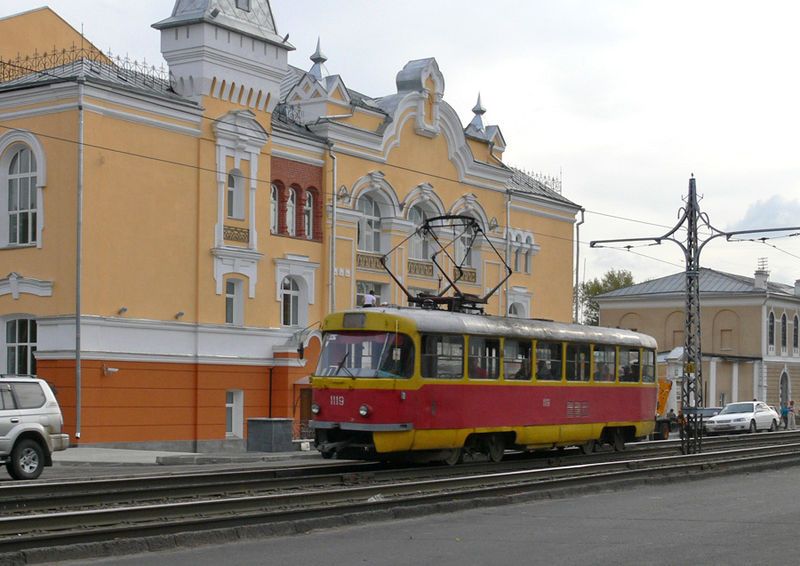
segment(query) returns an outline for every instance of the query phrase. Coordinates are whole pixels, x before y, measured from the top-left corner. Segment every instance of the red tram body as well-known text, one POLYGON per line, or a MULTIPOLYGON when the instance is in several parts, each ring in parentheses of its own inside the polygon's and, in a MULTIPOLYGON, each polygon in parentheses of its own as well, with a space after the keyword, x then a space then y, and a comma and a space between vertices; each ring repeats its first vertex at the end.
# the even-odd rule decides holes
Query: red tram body
POLYGON ((314 426, 317 446, 324 456, 370 459, 460 460, 465 450, 486 453, 493 460, 500 460, 505 448, 533 450, 578 445, 589 451, 600 441, 622 448, 624 442, 647 436, 653 431, 657 392, 655 380, 655 339, 637 332, 544 321, 393 307, 356 310, 328 315, 323 324, 324 340, 318 368, 312 377, 314 426))

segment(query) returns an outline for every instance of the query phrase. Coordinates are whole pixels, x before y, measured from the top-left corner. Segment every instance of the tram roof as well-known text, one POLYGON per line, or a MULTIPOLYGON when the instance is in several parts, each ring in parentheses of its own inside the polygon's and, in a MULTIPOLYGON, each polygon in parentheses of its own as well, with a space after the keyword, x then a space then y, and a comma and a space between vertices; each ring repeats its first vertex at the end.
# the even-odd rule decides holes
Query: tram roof
POLYGON ((625 329, 590 326, 537 319, 514 318, 477 314, 456 313, 447 311, 402 307, 376 307, 368 309, 354 309, 346 312, 369 313, 378 313, 405 318, 413 321, 420 332, 482 335, 561 341, 610 343, 655 349, 657 345, 656 340, 651 336, 625 329))

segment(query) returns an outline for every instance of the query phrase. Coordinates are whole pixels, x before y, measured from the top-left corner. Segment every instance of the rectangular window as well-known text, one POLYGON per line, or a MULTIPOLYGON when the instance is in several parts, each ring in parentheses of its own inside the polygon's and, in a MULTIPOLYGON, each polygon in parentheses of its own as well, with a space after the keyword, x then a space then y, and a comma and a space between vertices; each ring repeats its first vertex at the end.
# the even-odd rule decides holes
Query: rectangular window
POLYGON ((12 385, 12 389, 16 398, 18 407, 22 409, 33 409, 43 407, 46 401, 46 398, 39 383, 34 382, 30 383, 16 383, 12 385))
POLYGON ((342 332, 326 332, 323 341, 322 350, 315 375, 357 378, 389 378, 394 379, 411 377, 414 371, 415 351, 413 340, 408 335, 390 332, 361 331, 363 332, 346 331, 342 332))
POLYGON ((537 380, 553 381, 561 381, 562 375, 563 347, 561 343, 551 342, 537 341, 536 346, 536 376, 537 380))
POLYGON ((642 381, 646 383, 655 383, 655 352, 651 350, 643 350, 642 375, 642 381))
POLYGON ((375 306, 379 306, 388 300, 388 292, 384 289, 384 285, 380 283, 374 283, 366 281, 356 281, 356 306, 360 307, 364 305, 364 299, 368 292, 368 291, 372 290, 376 298, 375 306))
POLYGON ((15 319, 6 322, 6 373, 20 375, 36 375, 37 370, 35 357, 37 337, 36 321, 32 319, 15 319))
POLYGON ((244 392, 240 390, 230 390, 226 392, 226 402, 225 406, 226 416, 226 438, 243 438, 244 434, 244 413, 243 408, 244 404, 243 400, 244 392))
POLYGON ((244 312, 243 311, 244 306, 243 301, 243 284, 242 280, 236 279, 227 279, 225 287, 225 323, 235 325, 243 325, 244 312))
POLYGON ((496 339, 490 339, 482 337, 470 336, 469 341, 468 375, 470 379, 497 379, 499 376, 499 362, 500 342, 496 339))
POLYGON ((607 346, 597 345, 594 349, 594 380, 598 382, 615 382, 616 355, 616 348, 613 346, 607 346))
POLYGON ((464 340, 462 336, 448 335, 422 335, 422 376, 427 378, 450 379, 461 379, 464 374, 464 340))
POLYGON ((530 341, 524 341, 509 339, 504 340, 504 375, 505 379, 518 380, 531 380, 531 360, 532 346, 530 341))
POLYGON ((587 344, 567 344, 566 351, 566 377, 567 381, 573 381, 588 382, 590 378, 590 346, 587 344))
POLYGON ((733 342, 733 333, 732 329, 721 329, 720 334, 720 341, 722 350, 731 350, 733 342))
POLYGON ((619 378, 620 382, 639 382, 641 371, 639 357, 639 349, 620 347, 619 352, 619 378))

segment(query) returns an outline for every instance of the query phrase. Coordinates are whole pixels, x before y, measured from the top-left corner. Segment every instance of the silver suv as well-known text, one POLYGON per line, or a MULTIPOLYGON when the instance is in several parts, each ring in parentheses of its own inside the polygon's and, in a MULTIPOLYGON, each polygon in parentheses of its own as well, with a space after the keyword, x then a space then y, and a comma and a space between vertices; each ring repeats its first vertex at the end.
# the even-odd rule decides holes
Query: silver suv
POLYGON ((62 433, 63 419, 58 403, 52 390, 44 380, 28 377, 0 376, 0 463, 5 463, 8 473, 15 479, 34 479, 40 476, 44 467, 52 465, 52 451, 67 449, 69 442, 69 435, 62 433))

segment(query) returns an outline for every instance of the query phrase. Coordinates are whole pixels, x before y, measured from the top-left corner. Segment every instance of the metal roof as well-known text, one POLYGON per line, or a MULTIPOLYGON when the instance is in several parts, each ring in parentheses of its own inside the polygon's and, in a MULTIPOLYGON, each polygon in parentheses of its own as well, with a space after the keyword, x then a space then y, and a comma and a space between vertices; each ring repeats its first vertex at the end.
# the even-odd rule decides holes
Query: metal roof
POLYGON ((412 321, 420 332, 493 336, 502 336, 511 338, 596 343, 613 343, 622 345, 655 349, 657 345, 655 339, 647 335, 624 329, 599 327, 532 319, 511 318, 487 315, 456 313, 438 310, 398 307, 379 307, 368 309, 354 309, 345 312, 363 314, 378 313, 401 317, 412 321))
MULTIPOLYGON (((767 281, 767 290, 756 288, 754 278, 722 272, 707 268, 701 268, 699 276, 699 286, 701 294, 762 295, 766 293, 787 295, 794 296, 794 287, 779 283, 767 281)), ((685 293, 686 283, 686 274, 681 272, 601 294, 595 298, 600 299, 630 297, 639 297, 685 293)))
POLYGON ((516 168, 510 167, 513 173, 508 185, 511 190, 539 196, 565 204, 572 206, 579 207, 577 204, 564 197, 557 191, 549 187, 544 183, 516 168))

